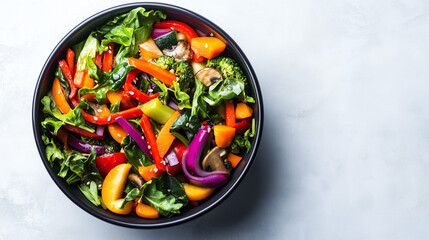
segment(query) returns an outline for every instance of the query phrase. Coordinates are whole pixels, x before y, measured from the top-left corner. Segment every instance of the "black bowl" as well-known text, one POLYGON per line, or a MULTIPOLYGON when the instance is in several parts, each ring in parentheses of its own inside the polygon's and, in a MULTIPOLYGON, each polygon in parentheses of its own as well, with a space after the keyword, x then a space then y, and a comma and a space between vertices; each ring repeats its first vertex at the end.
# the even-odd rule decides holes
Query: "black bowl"
POLYGON ((37 82, 33 99, 32 116, 34 134, 39 153, 46 168, 51 177, 61 190, 76 204, 85 211, 102 220, 118 225, 137 228, 148 228, 161 227, 173 225, 187 221, 203 214, 212 209, 224 200, 237 186, 241 181, 249 169, 254 160, 261 136, 263 124, 263 108, 261 91, 254 71, 248 60, 242 51, 229 35, 216 25, 207 19, 191 11, 172 5, 157 3, 132 3, 114 7, 98 13, 85 20, 73 29, 59 42, 50 55, 42 69, 37 82), (168 218, 162 218, 154 220, 145 219, 131 215, 124 216, 115 214, 107 210, 95 206, 85 198, 76 186, 69 186, 64 179, 58 177, 56 172, 51 168, 45 154, 45 147, 41 139, 41 122, 43 117, 41 100, 49 91, 52 85, 57 64, 58 59, 64 58, 67 49, 77 43, 85 39, 93 29, 99 27, 115 16, 129 11, 140 6, 148 10, 155 9, 164 11, 167 15, 168 19, 183 21, 195 29, 208 33, 212 33, 217 37, 225 40, 228 44, 226 49, 226 53, 237 61, 248 77, 252 95, 256 101, 254 105, 254 113, 256 120, 256 135, 252 141, 252 147, 249 153, 245 155, 240 163, 232 173, 230 181, 225 185, 217 190, 205 201, 198 206, 194 208, 183 210, 181 214, 168 218))

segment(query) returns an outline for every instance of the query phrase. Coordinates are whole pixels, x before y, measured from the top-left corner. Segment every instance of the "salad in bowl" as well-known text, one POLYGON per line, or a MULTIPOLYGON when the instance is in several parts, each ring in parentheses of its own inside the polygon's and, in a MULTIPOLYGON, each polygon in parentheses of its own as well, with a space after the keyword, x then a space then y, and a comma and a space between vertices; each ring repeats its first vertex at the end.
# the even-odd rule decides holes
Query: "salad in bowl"
POLYGON ((83 40, 68 47, 63 55, 53 61, 54 75, 47 86, 48 90, 39 103, 42 110, 40 125, 40 136, 45 158, 57 176, 70 186, 76 186, 87 201, 97 207, 118 215, 128 215, 146 219, 170 218, 202 204, 216 192, 228 183, 237 166, 246 164, 243 158, 253 148, 252 143, 258 130, 253 106, 258 102, 251 90, 248 77, 236 60, 226 51, 228 43, 223 38, 190 26, 185 21, 171 20, 166 12, 161 10, 148 10, 142 7, 136 7, 126 12, 115 16, 90 32, 83 40))

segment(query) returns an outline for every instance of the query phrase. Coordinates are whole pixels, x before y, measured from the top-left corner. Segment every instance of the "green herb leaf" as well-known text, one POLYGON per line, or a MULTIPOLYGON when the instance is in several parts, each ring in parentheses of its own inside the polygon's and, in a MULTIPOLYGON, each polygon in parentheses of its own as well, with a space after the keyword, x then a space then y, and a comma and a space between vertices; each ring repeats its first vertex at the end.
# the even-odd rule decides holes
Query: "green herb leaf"
POLYGON ((132 139, 127 133, 127 136, 123 138, 121 145, 123 147, 127 160, 137 171, 139 166, 148 166, 153 165, 153 162, 148 158, 150 157, 146 156, 139 146, 137 144, 134 139, 132 139))

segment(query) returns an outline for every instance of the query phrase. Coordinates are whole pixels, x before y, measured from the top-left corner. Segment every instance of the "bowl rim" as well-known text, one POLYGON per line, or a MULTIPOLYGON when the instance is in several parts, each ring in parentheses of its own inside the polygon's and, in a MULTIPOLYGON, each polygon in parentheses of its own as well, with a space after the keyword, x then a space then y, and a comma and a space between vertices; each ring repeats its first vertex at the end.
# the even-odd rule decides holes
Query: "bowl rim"
POLYGON ((132 228, 157 228, 177 225, 191 220, 203 215, 224 201, 237 187, 242 181, 255 159, 262 135, 263 125, 263 101, 260 86, 254 70, 246 56, 238 45, 228 34, 215 24, 206 18, 190 10, 171 4, 152 2, 135 2, 115 6, 101 11, 87 18, 78 24, 63 37, 54 48, 48 57, 42 68, 36 84, 33 96, 32 111, 32 119, 33 133, 39 154, 46 169, 54 182, 69 199, 86 212, 99 219, 115 225, 132 228), (256 132, 250 152, 248 154, 248 161, 240 173, 236 180, 221 196, 206 207, 194 213, 175 220, 155 223, 135 223, 125 222, 110 218, 99 213, 90 208, 79 199, 68 189, 62 186, 53 170, 50 166, 45 154, 42 141, 39 135, 40 124, 37 117, 37 110, 39 103, 37 96, 41 88, 41 83, 45 74, 49 69, 49 63, 55 61, 54 56, 68 40, 78 31, 85 28, 90 22, 104 15, 129 9, 130 10, 136 7, 153 8, 162 8, 183 14, 196 20, 210 27, 227 41, 231 48, 235 50, 238 56, 242 61, 244 66, 248 71, 250 79, 254 87, 254 93, 258 111, 257 110, 256 132))

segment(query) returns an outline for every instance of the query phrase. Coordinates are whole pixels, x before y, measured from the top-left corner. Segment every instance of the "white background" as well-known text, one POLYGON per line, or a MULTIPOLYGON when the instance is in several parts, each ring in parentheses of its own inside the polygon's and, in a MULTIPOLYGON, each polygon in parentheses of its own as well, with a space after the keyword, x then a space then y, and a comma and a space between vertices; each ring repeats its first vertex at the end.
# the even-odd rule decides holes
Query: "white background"
POLYGON ((255 163, 246 178, 232 195, 218 207, 202 217, 179 226, 154 230, 141 230, 118 227, 99 220, 77 207, 61 192, 48 175, 37 152, 31 126, 31 104, 36 80, 46 59, 59 40, 76 25, 96 12, 126 2, 106 0, 42 1, 3 1, 0 11, 0 145, 1 152, 0 181, 0 239, 267 239, 429 239, 429 2, 420 0, 336 1, 317 0, 275 1, 173 1, 169 2, 192 10, 208 18, 225 30, 241 47, 253 65, 259 79, 264 98, 265 112, 264 134, 255 163))

